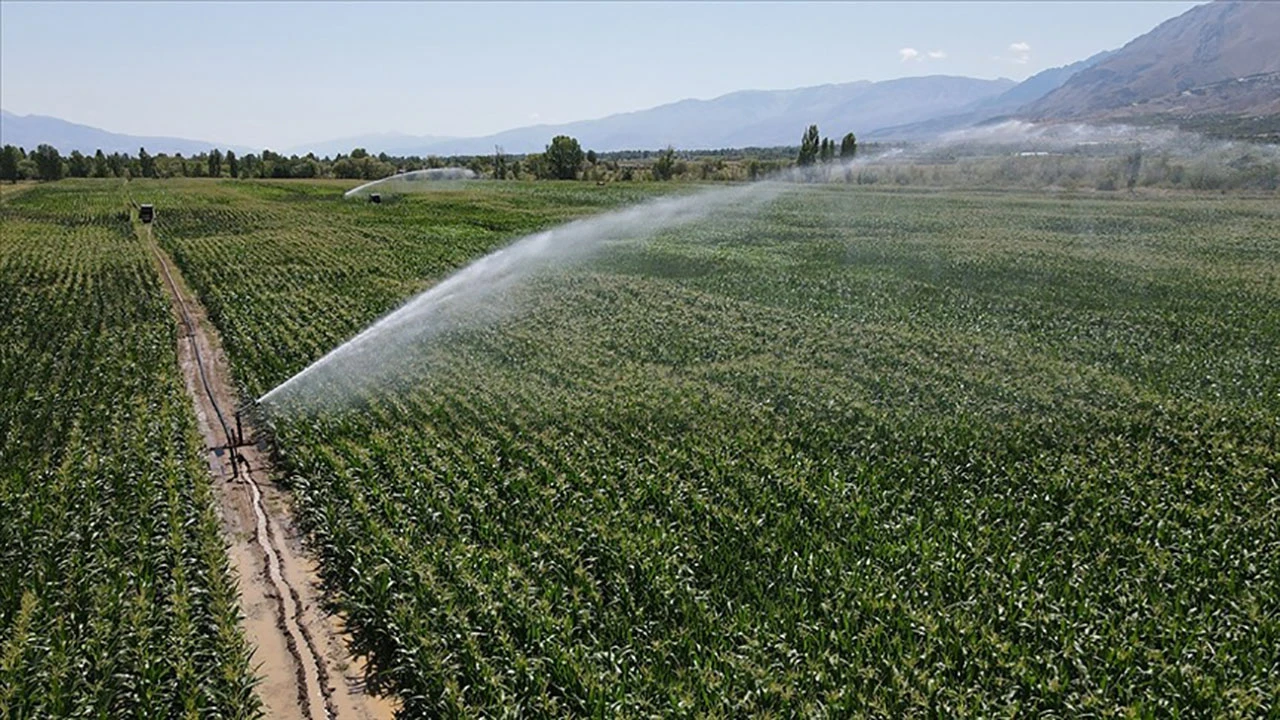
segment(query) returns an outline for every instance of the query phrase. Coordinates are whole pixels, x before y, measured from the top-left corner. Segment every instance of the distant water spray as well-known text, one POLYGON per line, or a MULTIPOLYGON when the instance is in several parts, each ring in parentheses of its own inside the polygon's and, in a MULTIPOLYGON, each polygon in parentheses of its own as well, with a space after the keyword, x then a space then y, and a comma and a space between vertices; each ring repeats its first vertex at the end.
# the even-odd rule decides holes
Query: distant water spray
POLYGON ((720 213, 753 213, 790 185, 774 181, 764 181, 746 185, 713 189, 681 197, 660 199, 570 223, 523 238, 472 263, 416 297, 263 396, 259 402, 267 404, 286 400, 331 402, 351 393, 374 387, 393 372, 418 344, 453 329, 480 326, 513 310, 507 294, 543 271, 565 267, 583 260, 608 243, 643 239, 720 213))
POLYGON ((942 151, 962 154, 985 147, 1033 153, 1055 153, 1080 152, 1095 149, 1099 157, 1139 146, 1148 151, 1168 153, 1173 156, 1221 159, 1225 155, 1243 156, 1247 155, 1273 161, 1280 157, 1280 147, 1270 144, 1253 143, 1212 138, 1202 134, 1169 127, 1145 127, 1121 124, 1053 123, 1036 123, 1020 120, 1008 120, 945 133, 931 140, 914 144, 899 160, 911 160, 942 151))
POLYGON ((343 198, 349 198, 380 190, 385 191, 411 191, 426 182, 456 181, 474 179, 477 175, 469 169, 460 167, 448 167, 409 171, 366 183, 345 192, 343 198))

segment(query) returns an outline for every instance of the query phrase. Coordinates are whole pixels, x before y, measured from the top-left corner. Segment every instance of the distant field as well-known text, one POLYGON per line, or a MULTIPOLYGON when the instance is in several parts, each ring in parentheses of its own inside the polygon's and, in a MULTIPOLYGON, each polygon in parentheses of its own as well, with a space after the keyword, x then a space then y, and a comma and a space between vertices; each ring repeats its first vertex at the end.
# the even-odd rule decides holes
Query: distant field
MULTIPOLYGON (((891 191, 854 186, 797 186, 759 211, 697 223, 643 243, 616 243, 592 262, 547 275, 507 298, 518 311, 489 326, 456 329, 422 348, 394 387, 370 393, 349 409, 272 416, 280 457, 332 592, 382 685, 403 698, 406 716, 720 716, 1266 715, 1280 710, 1280 211, 1273 197, 891 191)), ((663 186, 481 182, 376 204, 341 200, 342 183, 130 182, 129 195, 158 205, 157 235, 209 310, 248 398, 270 390, 401 302, 487 251, 532 230, 655 196, 663 186)), ((144 285, 141 313, 167 322, 160 296, 144 285)))
POLYGON ((252 717, 258 714, 248 647, 238 628, 238 605, 210 495, 209 478, 176 358, 174 324, 149 251, 133 234, 123 184, 115 180, 0 189, 0 632, 0 717, 252 717))

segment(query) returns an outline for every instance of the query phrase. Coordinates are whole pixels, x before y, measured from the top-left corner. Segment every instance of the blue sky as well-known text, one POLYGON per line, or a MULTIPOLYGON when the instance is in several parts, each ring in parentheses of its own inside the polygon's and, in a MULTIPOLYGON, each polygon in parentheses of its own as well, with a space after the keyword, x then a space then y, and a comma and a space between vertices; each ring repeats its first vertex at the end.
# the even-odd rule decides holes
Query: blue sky
POLYGON ((528 124, 571 121, 644 108, 689 97, 708 98, 741 89, 767 89, 934 74, 1016 79, 1117 47, 1199 2, 793 3, 479 3, 463 4, 389 3, 28 3, 5 0, 0 3, 0 107, 21 114, 45 114, 129 134, 170 135, 257 147, 285 148, 305 142, 382 131, 461 136, 486 134, 528 124))

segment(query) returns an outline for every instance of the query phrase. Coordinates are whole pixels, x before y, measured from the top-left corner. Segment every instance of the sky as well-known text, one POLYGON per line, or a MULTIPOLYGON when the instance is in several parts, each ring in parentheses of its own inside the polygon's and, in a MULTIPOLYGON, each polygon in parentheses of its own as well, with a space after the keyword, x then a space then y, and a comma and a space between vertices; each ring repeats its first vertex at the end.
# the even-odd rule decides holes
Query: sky
POLYGON ((935 74, 1018 79, 1122 45, 1199 2, 1140 2, 662 3, 471 3, 213 2, 74 3, 0 1, 0 107, 13 113, 49 115, 121 133, 172 136, 282 151, 304 143, 390 130, 417 135, 478 136, 525 125, 566 122, 637 110, 686 98, 710 98, 743 89, 775 89, 935 74))

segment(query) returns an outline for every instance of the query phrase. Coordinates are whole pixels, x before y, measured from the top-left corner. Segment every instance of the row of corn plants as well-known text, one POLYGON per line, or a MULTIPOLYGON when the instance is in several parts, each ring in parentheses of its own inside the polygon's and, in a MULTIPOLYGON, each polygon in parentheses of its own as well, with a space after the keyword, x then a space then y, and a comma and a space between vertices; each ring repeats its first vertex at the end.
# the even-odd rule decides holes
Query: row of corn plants
POLYGON ((259 715, 250 648, 240 633, 236 587, 228 566, 192 411, 177 362, 174 321, 148 249, 135 238, 124 193, 118 184, 84 182, 43 186, 3 199, 0 209, 0 532, 0 717, 195 718, 245 718, 259 715))

